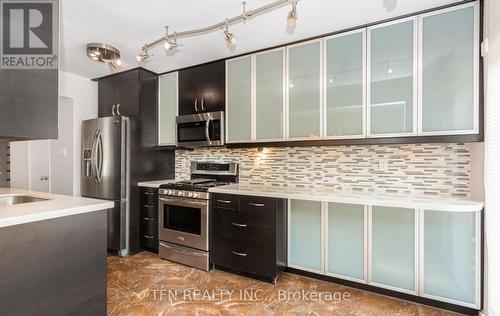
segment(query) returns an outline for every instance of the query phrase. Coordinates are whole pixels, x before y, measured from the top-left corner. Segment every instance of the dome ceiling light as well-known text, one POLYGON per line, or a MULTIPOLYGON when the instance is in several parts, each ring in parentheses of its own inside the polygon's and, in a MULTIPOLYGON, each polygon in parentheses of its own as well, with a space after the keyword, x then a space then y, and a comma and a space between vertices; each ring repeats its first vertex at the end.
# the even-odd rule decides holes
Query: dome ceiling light
POLYGON ((225 39, 230 46, 234 46, 236 42, 236 38, 233 33, 229 32, 229 26, 241 22, 246 23, 251 17, 263 14, 286 5, 291 4, 293 9, 287 14, 287 25, 295 25, 298 18, 297 9, 298 0, 279 0, 253 10, 247 11, 246 4, 247 0, 242 0, 243 9, 243 13, 232 18, 228 18, 222 22, 205 27, 186 31, 169 33, 168 31, 168 27, 166 27, 166 35, 152 42, 144 44, 140 52, 137 56, 137 61, 142 64, 146 62, 152 55, 148 55, 148 50, 163 43, 166 50, 173 53, 178 47, 183 45, 177 43, 177 38, 187 37, 200 35, 219 30, 222 30, 225 39))
POLYGON ((110 45, 102 43, 88 43, 86 47, 87 56, 91 59, 95 61, 107 64, 111 72, 113 72, 117 70, 121 64, 120 51, 114 47, 110 45))

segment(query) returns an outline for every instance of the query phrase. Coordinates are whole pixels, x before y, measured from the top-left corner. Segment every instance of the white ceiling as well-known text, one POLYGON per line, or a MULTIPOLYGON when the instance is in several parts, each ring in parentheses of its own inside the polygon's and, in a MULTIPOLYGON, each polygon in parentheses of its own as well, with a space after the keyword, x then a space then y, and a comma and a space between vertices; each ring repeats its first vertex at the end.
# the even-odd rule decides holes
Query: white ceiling
MULTIPOLYGON (((210 25, 240 14, 242 10, 241 0, 87 0, 83 1, 61 0, 61 40, 62 70, 88 77, 94 77, 109 74, 107 66, 90 60, 85 53, 85 44, 91 42, 101 42, 113 45, 121 51, 123 63, 120 70, 137 67, 136 55, 144 43, 153 41, 164 35, 164 25, 169 24, 171 31, 180 31, 210 25)), ((245 24, 238 24, 230 28, 237 38, 236 50, 229 50, 220 31, 195 37, 178 39, 184 45, 174 56, 168 56, 161 45, 151 50, 154 56, 144 67, 159 73, 268 47, 279 45, 309 37, 335 31, 460 1, 456 0, 313 0, 300 0, 298 6, 299 19, 293 33, 287 32, 286 23, 286 15, 291 6, 287 6, 251 19, 245 24)), ((247 0, 247 10, 270 3, 275 0, 247 0)))

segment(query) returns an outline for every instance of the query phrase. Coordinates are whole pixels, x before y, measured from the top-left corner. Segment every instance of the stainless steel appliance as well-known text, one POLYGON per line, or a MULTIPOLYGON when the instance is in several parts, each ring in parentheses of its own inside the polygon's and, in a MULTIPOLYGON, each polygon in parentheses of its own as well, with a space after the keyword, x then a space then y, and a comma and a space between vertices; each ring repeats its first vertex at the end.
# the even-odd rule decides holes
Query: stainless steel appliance
POLYGON ((190 147, 213 146, 220 146, 224 145, 224 112, 221 111, 217 112, 212 112, 180 116, 176 117, 177 131, 177 145, 180 146, 190 147))
POLYGON ((238 182, 238 167, 236 163, 196 162, 191 162, 191 180, 172 183, 161 185, 159 191, 159 257, 209 271, 209 197, 208 188, 238 182))
POLYGON ((128 117, 116 116, 88 120, 82 122, 82 163, 81 192, 82 196, 113 201, 115 205, 113 209, 108 210, 107 224, 108 234, 108 249, 117 252, 121 257, 129 254, 129 194, 130 174, 129 170, 130 152, 130 122, 128 117))

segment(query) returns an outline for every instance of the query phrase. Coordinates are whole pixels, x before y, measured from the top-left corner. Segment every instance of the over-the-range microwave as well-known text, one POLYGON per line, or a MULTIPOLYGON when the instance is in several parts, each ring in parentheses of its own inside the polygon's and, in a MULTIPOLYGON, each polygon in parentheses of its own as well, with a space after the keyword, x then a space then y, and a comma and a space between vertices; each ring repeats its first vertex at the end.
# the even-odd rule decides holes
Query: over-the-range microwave
POLYGON ((176 139, 177 146, 191 147, 220 146, 224 145, 224 113, 222 110, 217 112, 210 112, 197 114, 178 116, 176 117, 177 137, 177 141, 176 139))

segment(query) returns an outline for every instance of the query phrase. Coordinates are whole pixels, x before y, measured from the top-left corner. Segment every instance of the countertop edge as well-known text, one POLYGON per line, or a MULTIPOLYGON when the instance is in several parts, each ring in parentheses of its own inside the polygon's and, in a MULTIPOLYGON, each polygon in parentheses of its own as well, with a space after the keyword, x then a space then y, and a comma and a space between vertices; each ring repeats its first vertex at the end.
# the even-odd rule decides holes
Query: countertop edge
POLYGON ((63 217, 67 216, 76 215, 109 209, 114 207, 114 202, 110 201, 106 201, 97 204, 73 207, 36 213, 17 216, 13 216, 6 218, 0 219, 0 228, 35 222, 63 217))
POLYGON ((177 181, 173 178, 173 179, 155 180, 150 181, 146 181, 138 182, 137 185, 139 187, 158 188, 159 188, 160 185, 164 183, 169 183, 177 181))
MULTIPOLYGON (((376 206, 395 207, 421 209, 432 211, 461 212, 480 212, 484 207, 484 203, 477 201, 460 199, 456 198, 457 204, 450 202, 446 205, 447 200, 453 200, 453 198, 444 198, 441 205, 434 204, 431 200, 427 201, 411 201, 409 199, 398 201, 396 196, 389 196, 394 200, 378 199, 371 197, 354 197, 336 196, 334 194, 323 196, 312 196, 305 193, 297 193, 279 192, 278 187, 276 192, 265 192, 249 189, 244 189, 226 188, 222 187, 210 188, 209 192, 214 193, 231 194, 253 196, 271 197, 275 198, 294 199, 313 201, 332 202, 351 204, 359 204, 376 206), (460 202, 471 203, 468 205, 460 204, 460 202), (412 203, 410 208, 408 203, 412 203)), ((434 197, 416 196, 412 198, 433 199, 439 199, 439 197, 434 197)))

